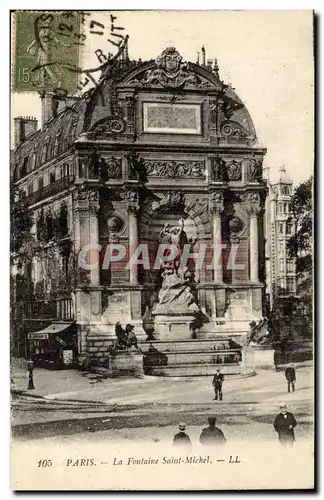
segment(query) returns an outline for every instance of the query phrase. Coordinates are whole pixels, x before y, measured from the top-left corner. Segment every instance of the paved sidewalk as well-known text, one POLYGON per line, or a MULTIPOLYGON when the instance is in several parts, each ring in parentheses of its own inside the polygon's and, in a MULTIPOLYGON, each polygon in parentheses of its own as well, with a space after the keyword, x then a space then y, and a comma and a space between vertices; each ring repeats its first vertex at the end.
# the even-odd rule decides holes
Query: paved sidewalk
MULTIPOLYGON (((72 370, 51 371, 37 368, 34 371, 34 380, 35 390, 27 390, 27 375, 23 382, 15 385, 14 389, 29 396, 40 397, 50 400, 83 401, 117 405, 157 403, 210 403, 213 398, 213 391, 210 377, 179 378, 159 377, 151 377, 147 376, 142 379, 104 379, 99 375, 72 370)), ((297 368, 297 390, 293 393, 288 394, 284 373, 267 370, 260 371, 255 377, 239 379, 225 379, 223 389, 225 403, 259 403, 265 401, 276 405, 279 401, 288 399, 292 402, 312 401, 313 395, 313 376, 311 367, 297 368)))

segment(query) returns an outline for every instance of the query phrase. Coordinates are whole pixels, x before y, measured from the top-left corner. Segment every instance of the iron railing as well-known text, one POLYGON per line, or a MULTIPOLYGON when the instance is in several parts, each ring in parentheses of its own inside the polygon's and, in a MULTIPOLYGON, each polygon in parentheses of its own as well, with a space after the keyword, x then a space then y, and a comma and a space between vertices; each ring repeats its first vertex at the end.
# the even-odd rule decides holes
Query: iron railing
POLYGON ((74 184, 75 178, 73 175, 68 177, 64 177, 56 181, 55 183, 47 185, 40 190, 33 193, 25 198, 25 201, 30 205, 34 204, 40 201, 67 189, 70 185, 74 184))
POLYGON ((48 319, 70 321, 68 320, 74 321, 74 314, 73 303, 72 298, 68 297, 66 298, 61 298, 52 300, 48 300, 29 301, 25 302, 24 307, 24 315, 25 319, 48 319))

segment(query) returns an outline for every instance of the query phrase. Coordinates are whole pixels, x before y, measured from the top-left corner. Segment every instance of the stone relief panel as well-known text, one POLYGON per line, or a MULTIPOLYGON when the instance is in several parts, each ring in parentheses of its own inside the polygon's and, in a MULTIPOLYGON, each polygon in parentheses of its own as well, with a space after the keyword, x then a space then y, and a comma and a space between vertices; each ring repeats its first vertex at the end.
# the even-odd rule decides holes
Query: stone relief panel
POLYGON ((122 177, 122 159, 120 158, 111 157, 109 158, 103 159, 104 163, 103 167, 103 178, 112 179, 117 179, 122 177))
POLYGON ((93 151, 87 156, 88 170, 88 177, 91 179, 98 179, 104 182, 110 179, 118 179, 122 177, 122 159, 113 156, 109 157, 102 157, 97 151, 93 151))
POLYGON ((230 160, 224 160, 225 162, 225 168, 226 176, 228 181, 241 181, 242 179, 242 160, 228 159, 230 160))
POLYGON ((186 160, 182 161, 166 160, 145 160, 146 175, 154 177, 168 177, 172 178, 181 177, 185 178, 187 177, 196 178, 200 178, 204 177, 205 171, 205 161, 194 161, 186 160))
POLYGON ((218 155, 215 155, 211 161, 211 177, 213 181, 219 182, 238 181, 242 181, 242 160, 222 158, 218 155))
POLYGON ((262 158, 251 158, 248 163, 248 180, 249 180, 253 182, 257 182, 261 180, 262 178, 262 162, 263 164, 262 158))

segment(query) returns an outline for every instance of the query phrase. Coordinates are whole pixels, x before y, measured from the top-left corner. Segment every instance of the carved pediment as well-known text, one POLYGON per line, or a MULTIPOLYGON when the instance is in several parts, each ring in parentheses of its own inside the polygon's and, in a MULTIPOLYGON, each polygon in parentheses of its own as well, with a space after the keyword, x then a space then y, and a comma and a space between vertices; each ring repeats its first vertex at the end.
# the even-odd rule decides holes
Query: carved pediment
POLYGON ((131 84, 144 86, 163 87, 168 89, 191 88, 215 88, 214 84, 206 78, 193 71, 191 64, 183 61, 182 57, 174 47, 167 47, 155 61, 150 68, 135 75, 126 83, 131 84))

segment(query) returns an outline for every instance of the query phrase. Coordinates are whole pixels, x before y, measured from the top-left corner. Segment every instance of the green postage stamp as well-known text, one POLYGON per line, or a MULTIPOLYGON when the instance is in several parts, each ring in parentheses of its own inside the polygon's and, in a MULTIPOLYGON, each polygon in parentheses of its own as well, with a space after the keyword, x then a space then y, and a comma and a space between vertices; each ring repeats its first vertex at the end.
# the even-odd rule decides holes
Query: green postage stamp
POLYGON ((80 50, 84 42, 85 35, 81 33, 80 15, 76 12, 64 11, 53 11, 49 12, 39 11, 17 11, 13 13, 15 30, 14 43, 13 73, 12 84, 13 91, 52 91, 56 89, 60 89, 75 93, 78 83, 78 71, 80 50))

